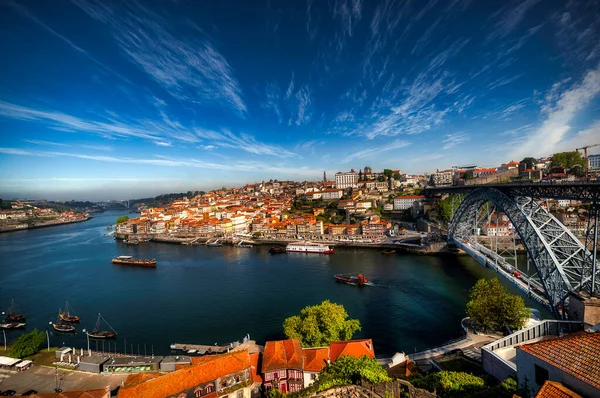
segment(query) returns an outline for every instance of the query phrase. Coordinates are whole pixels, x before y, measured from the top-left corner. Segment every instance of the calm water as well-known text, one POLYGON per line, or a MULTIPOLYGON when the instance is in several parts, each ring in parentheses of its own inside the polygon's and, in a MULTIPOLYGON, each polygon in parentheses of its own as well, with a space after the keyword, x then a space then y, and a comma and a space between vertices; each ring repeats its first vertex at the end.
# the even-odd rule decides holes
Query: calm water
MULTIPOLYGON (((51 345, 86 346, 86 338, 81 329, 94 327, 98 311, 119 334, 117 341, 111 343, 111 350, 123 351, 126 339, 127 351, 144 351, 144 343, 148 353, 167 354, 171 343, 219 344, 239 340, 248 333, 261 344, 267 339, 283 338, 281 324, 285 318, 297 313, 304 307, 327 299, 344 305, 350 316, 361 321, 362 329, 356 337, 373 337, 377 354, 393 353, 398 350, 412 352, 434 346, 458 336, 469 289, 477 279, 495 275, 468 257, 431 257, 400 254, 383 255, 374 250, 338 249, 334 255, 300 254, 270 255, 267 247, 244 248, 191 246, 151 243, 129 246, 104 236, 107 224, 112 224, 121 213, 107 211, 88 222, 28 231, 0 234, 0 304, 4 310, 13 298, 27 317, 27 329, 50 330, 51 345), (56 318, 59 307, 64 308, 66 299, 82 321, 76 336, 56 334, 48 323, 56 318), (110 260, 117 255, 131 255, 144 258, 156 258, 159 262, 156 270, 113 266, 110 260), (334 282, 333 273, 363 272, 376 286, 359 288, 334 282)), ((16 338, 21 331, 6 332, 9 340, 16 338)))

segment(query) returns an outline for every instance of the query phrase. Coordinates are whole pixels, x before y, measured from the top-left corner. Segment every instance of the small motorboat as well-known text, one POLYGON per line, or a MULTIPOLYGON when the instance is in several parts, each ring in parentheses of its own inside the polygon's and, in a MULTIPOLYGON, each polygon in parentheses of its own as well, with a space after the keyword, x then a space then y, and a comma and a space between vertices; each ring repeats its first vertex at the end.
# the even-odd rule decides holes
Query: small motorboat
POLYGON ((361 273, 357 274, 359 275, 347 274, 338 274, 334 275, 336 281, 348 284, 359 286, 363 286, 369 283, 368 279, 361 273))
POLYGON ((286 249, 278 246, 274 246, 269 249, 269 253, 274 254, 283 254, 287 252, 286 249))

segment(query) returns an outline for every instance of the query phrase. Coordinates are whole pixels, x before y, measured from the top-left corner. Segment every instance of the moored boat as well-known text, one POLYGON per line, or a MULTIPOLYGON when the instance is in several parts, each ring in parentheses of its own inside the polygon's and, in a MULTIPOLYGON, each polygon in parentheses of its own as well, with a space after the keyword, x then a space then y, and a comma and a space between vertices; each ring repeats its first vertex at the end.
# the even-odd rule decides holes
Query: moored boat
POLYGON ((18 329, 23 328, 26 326, 26 323, 20 322, 9 322, 11 323, 6 323, 0 324, 0 329, 10 330, 14 329, 18 329))
POLYGON ((308 242, 297 242, 295 243, 291 243, 287 245, 286 250, 288 252, 312 253, 327 254, 333 254, 334 250, 330 247, 328 245, 316 243, 308 242))
POLYGON ((223 244, 219 242, 218 238, 217 240, 213 241, 207 241, 206 244, 207 246, 212 247, 221 247, 223 244))
POLYGON ((369 282, 367 278, 361 273, 357 274, 359 275, 347 274, 339 274, 333 275, 337 282, 338 281, 344 283, 358 286, 362 286, 367 284, 369 282))
POLYGON ((276 246, 269 248, 269 253, 274 254, 282 254, 286 253, 286 249, 282 247, 276 246))
POLYGON ((131 256, 119 256, 112 259, 112 264, 125 265, 139 266, 146 267, 156 267, 157 263, 155 259, 138 259, 131 256))
POLYGON ((90 338, 95 339, 112 339, 117 337, 117 334, 101 315, 99 312, 97 322, 95 328, 91 331, 86 333, 90 338), (101 319, 107 325, 110 330, 101 330, 101 319))
POLYGON ((64 322, 73 323, 78 323, 80 322, 80 318, 74 314, 72 308, 69 308, 69 305, 68 300, 65 305, 65 311, 61 312, 59 308, 59 319, 64 322))
POLYGON ((63 333, 74 333, 76 328, 72 325, 67 324, 61 321, 56 322, 58 323, 52 323, 53 328, 57 331, 63 333))
POLYGON ((13 322, 21 323, 25 321, 25 315, 21 314, 16 307, 14 300, 11 300, 11 307, 6 311, 5 318, 5 322, 8 323, 15 323, 13 322))

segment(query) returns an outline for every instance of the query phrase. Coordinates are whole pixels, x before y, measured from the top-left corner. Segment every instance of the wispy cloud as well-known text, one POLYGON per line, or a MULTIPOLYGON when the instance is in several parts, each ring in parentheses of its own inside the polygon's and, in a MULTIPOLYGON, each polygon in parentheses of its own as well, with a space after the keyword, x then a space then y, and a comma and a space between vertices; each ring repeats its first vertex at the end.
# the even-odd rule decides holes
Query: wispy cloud
POLYGON ((310 107, 312 103, 312 98, 311 93, 308 87, 304 85, 296 94, 296 98, 298 105, 297 117, 295 123, 297 125, 305 124, 309 122, 311 117, 310 107))
POLYGON ((524 75, 524 73, 520 73, 512 76, 502 77, 498 78, 492 82, 488 84, 487 88, 488 90, 492 90, 499 87, 510 84, 520 78, 524 75))
POLYGON ((410 142, 402 140, 396 140, 392 142, 381 146, 365 149, 348 155, 343 159, 342 163, 348 163, 356 159, 374 159, 376 156, 389 151, 399 149, 410 145, 410 142))
POLYGON ((240 150, 259 155, 269 155, 279 157, 293 157, 297 155, 277 145, 271 145, 257 141, 255 137, 244 133, 237 135, 225 129, 221 132, 199 128, 191 129, 176 123, 167 123, 149 120, 139 120, 135 122, 117 120, 112 117, 102 120, 88 120, 56 111, 40 110, 0 101, 0 116, 31 122, 46 122, 51 129, 68 129, 74 131, 81 131, 93 133, 106 138, 136 138, 146 140, 161 146, 171 146, 171 139, 188 143, 197 143, 204 139, 212 141, 211 144, 240 150))
POLYGON ((470 135, 464 132, 458 132, 456 133, 446 134, 445 138, 442 142, 444 143, 443 150, 447 150, 453 148, 458 145, 470 139, 470 135))
POLYGON ((527 0, 523 1, 513 1, 513 3, 506 6, 492 17, 495 21, 495 27, 488 36, 488 41, 497 38, 503 38, 516 29, 524 18, 527 11, 536 5, 541 0, 527 0))
POLYGON ((542 114, 546 116, 541 125, 518 146, 511 151, 515 157, 526 156, 538 156, 551 154, 567 136, 571 128, 569 124, 577 115, 584 108, 600 93, 600 65, 594 69, 589 70, 581 80, 560 92, 554 87, 550 90, 552 94, 546 97, 546 102, 542 107, 542 114))
POLYGON ((200 149, 202 149, 207 151, 211 151, 217 148, 213 145, 201 145, 197 147, 200 149))
POLYGON ((11 7, 37 24, 67 44, 73 49, 87 58, 103 69, 110 72, 124 81, 130 83, 130 81, 114 70, 98 60, 82 48, 63 35, 54 30, 41 20, 29 12, 22 4, 18 4, 12 1, 9 1, 4 3, 0 3, 0 7, 4 5, 11 7))
POLYGON ((63 143, 52 142, 48 141, 40 140, 23 140, 26 142, 37 145, 50 146, 70 147, 70 145, 63 143))
POLYGON ((82 144, 81 147, 94 150, 105 151, 110 151, 114 149, 110 146, 104 145, 96 145, 82 144))
POLYGON ((258 142, 253 136, 246 134, 235 135, 230 131, 225 129, 221 132, 213 131, 215 130, 194 129, 194 132, 197 137, 215 142, 221 147, 234 148, 258 155, 269 155, 283 158, 294 157, 298 157, 298 155, 279 146, 275 145, 270 145, 258 142))
POLYGON ((292 73, 292 76, 290 82, 286 91, 286 98, 290 98, 294 92, 295 83, 294 82, 294 73, 292 73))
MULTIPOLYGON (((242 91, 227 60, 217 50, 208 38, 196 39, 176 37, 171 33, 175 30, 171 23, 157 13, 137 2, 114 2, 110 3, 82 0, 72 0, 76 4, 92 18, 109 26, 117 43, 131 61, 150 76, 175 98, 203 104, 218 103, 229 106, 242 115, 247 109, 242 97, 242 91)), ((199 34, 197 28, 194 33, 199 34)))
POLYGON ((113 163, 132 164, 167 167, 183 167, 244 172, 262 172, 317 176, 323 171, 321 170, 316 170, 305 167, 294 167, 269 163, 244 161, 220 163, 212 162, 194 158, 175 158, 164 156, 152 158, 139 158, 93 155, 78 153, 46 151, 29 151, 12 148, 0 147, 0 153, 11 155, 39 157, 69 157, 94 161, 113 163))

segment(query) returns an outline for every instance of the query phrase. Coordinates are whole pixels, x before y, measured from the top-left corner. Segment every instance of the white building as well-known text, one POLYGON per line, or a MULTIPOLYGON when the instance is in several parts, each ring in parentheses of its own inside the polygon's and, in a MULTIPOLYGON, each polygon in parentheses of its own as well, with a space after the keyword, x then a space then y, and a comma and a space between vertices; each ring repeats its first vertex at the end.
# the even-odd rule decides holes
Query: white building
POLYGON ((411 208, 412 208, 414 202, 421 202, 423 201, 425 197, 421 195, 411 195, 407 196, 401 196, 394 198, 394 210, 405 210, 411 208))
POLYGON ((339 172, 335 174, 335 180, 336 188, 343 189, 352 188, 356 188, 358 183, 359 178, 359 174, 354 171, 352 168, 350 172, 339 172))
POLYGON ((589 155, 588 158, 588 167, 593 170, 599 170, 600 168, 600 154, 597 154, 593 155, 589 155))
POLYGON ((322 191, 322 199, 325 200, 336 200, 340 199, 343 195, 343 193, 342 189, 329 188, 322 191))
POLYGON ((452 185, 453 181, 453 176, 454 174, 452 170, 447 170, 441 171, 437 170, 437 172, 431 174, 431 178, 430 181, 433 185, 437 186, 441 186, 452 185))

